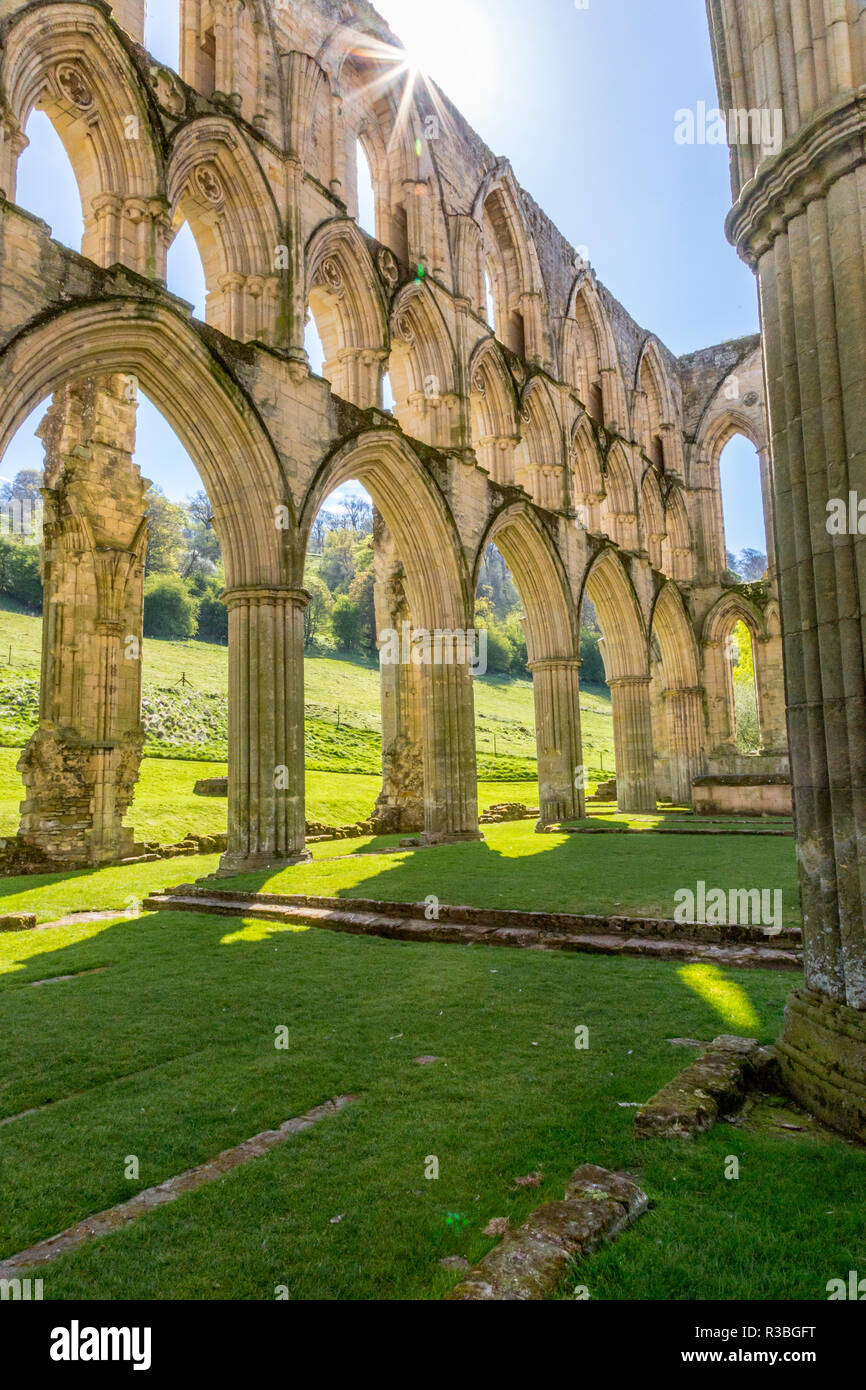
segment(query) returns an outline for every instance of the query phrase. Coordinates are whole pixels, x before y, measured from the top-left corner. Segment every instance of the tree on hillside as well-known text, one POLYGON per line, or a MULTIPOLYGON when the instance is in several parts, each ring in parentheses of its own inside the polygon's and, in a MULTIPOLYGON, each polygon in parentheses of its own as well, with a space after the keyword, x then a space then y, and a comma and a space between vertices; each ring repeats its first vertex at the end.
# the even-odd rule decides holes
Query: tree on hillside
POLYGON ((333 594, 347 593, 357 568, 354 550, 354 540, 350 532, 344 529, 328 532, 325 538, 319 574, 333 594))
POLYGON ((336 528, 336 518, 332 512, 322 509, 316 516, 311 529, 311 537, 314 550, 318 553, 322 553, 326 534, 336 528))
POLYGON ((374 596, 375 574, 371 565, 364 569, 358 571, 349 588, 349 599, 357 605, 360 617, 360 639, 363 649, 370 654, 375 652, 377 635, 374 596))
POLYGON ((767 570, 768 563, 766 554, 754 549, 744 548, 740 554, 737 569, 739 573, 745 581, 750 582, 760 581, 767 570))
POLYGON ((361 614, 358 604, 352 601, 345 593, 336 598, 332 614, 332 624, 335 638, 341 650, 348 651, 357 649, 361 638, 362 625, 361 614))
POLYGON ((304 642, 306 647, 312 646, 333 609, 333 598, 324 581, 318 576, 308 572, 303 583, 312 598, 304 611, 304 642))
POLYGON ((9 495, 11 499, 22 501, 38 501, 41 496, 41 490, 44 484, 44 475, 42 470, 20 470, 16 475, 11 487, 9 495))
POLYGON ((170 501, 155 483, 145 494, 146 515, 149 535, 145 567, 146 575, 161 573, 177 573, 181 556, 185 548, 185 532, 187 525, 187 517, 182 507, 170 501))
POLYGON ((366 499, 355 496, 348 496, 343 503, 343 510, 352 531, 367 534, 372 533, 372 507, 366 499))
POLYGON ((144 636, 172 640, 188 640, 196 634, 198 602, 177 574, 153 574, 146 580, 144 590, 144 636))
POLYGON ((213 529, 213 511, 207 493, 201 489, 187 498, 187 511, 191 522, 208 529, 213 529))

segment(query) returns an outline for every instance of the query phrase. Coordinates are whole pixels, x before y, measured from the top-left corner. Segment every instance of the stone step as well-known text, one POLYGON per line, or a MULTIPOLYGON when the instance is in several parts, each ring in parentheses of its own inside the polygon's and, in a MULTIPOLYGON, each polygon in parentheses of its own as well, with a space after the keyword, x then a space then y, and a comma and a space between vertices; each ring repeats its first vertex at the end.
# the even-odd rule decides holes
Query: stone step
POLYGON ((793 947, 766 943, 720 944, 685 938, 671 940, 618 934, 613 932, 565 933, 525 926, 487 927, 462 921, 432 921, 416 916, 401 917, 347 906, 344 900, 339 906, 298 905, 269 900, 270 895, 234 895, 176 890, 150 895, 143 904, 147 910, 167 909, 299 924, 358 935, 370 935, 399 940, 490 946, 632 956, 689 963, 710 962, 731 967, 756 967, 768 969, 801 970, 802 953, 793 947))

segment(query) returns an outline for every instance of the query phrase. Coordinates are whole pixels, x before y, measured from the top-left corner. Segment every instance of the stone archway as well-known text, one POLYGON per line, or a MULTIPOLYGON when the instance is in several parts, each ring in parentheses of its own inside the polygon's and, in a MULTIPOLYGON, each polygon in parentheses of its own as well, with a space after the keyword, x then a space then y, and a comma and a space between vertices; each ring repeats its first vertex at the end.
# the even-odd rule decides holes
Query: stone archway
POLYGON ((596 608, 603 633, 602 649, 608 683, 612 694, 614 738, 617 775, 617 800, 620 811, 646 812, 656 810, 648 640, 636 593, 622 563, 612 548, 606 547, 593 563, 585 579, 584 591, 596 608))
POLYGON ((584 816, 585 800, 579 702, 579 633, 567 579, 551 538, 535 512, 522 503, 506 507, 495 518, 480 547, 476 568, 477 574, 486 545, 496 543, 511 571, 525 609, 525 631, 534 691, 540 804, 540 827, 584 816))
MULTIPOLYGON (((300 531, 304 543, 323 501, 333 490, 351 479, 362 483, 383 518, 405 575, 405 591, 416 641, 412 652, 399 643, 386 665, 397 663, 418 668, 424 784, 424 839, 428 844, 478 838, 478 824, 473 696, 470 658, 466 637, 474 625, 472 594, 461 548, 444 498, 412 449, 396 430, 378 430, 366 432, 346 442, 323 464, 304 502, 300 531)), ((413 679, 415 672, 386 672, 385 695, 401 679, 413 679)), ((405 740, 406 731, 397 729, 393 737, 405 740)), ((394 707, 406 706, 397 696, 394 707)))

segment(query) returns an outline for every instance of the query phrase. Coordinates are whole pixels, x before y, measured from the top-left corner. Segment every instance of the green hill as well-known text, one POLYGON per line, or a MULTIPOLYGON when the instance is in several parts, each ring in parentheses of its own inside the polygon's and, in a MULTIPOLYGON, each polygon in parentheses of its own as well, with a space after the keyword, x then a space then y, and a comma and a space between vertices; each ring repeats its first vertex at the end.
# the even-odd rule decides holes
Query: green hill
MULTIPOLYGON (((228 649, 197 641, 171 642, 146 639, 143 645, 143 708, 148 733, 144 766, 132 818, 141 833, 157 834, 157 822, 169 839, 169 827, 217 830, 224 824, 225 802, 207 808, 190 791, 196 777, 216 773, 220 769, 195 764, 224 763, 227 756, 228 649), (172 763, 159 773, 154 760, 172 763)), ((304 662, 309 818, 348 823, 363 818, 371 810, 381 766, 378 666, 372 661, 308 656, 304 662)), ((476 727, 481 805, 512 799, 537 804, 533 689, 531 681, 487 675, 475 680, 476 727)), ((41 619, 4 605, 0 607, 0 748, 9 750, 0 760, 0 834, 11 834, 16 826, 20 791, 13 750, 23 746, 37 724, 41 654, 41 619)), ((607 690, 587 688, 581 696, 585 757, 591 781, 613 769, 612 717, 607 690)))

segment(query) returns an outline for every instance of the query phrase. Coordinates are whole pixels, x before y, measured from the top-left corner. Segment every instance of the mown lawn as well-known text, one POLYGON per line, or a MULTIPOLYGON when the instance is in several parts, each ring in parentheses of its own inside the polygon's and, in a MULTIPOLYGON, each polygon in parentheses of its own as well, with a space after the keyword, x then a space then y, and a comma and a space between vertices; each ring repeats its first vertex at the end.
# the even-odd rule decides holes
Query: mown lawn
POLYGON ((791 976, 581 956, 401 943, 159 911, 139 918, 0 938, 1 1116, 42 1109, 1 1127, 0 1258, 339 1094, 354 1093, 358 1103, 224 1179, 41 1269, 45 1298, 269 1299, 284 1285, 293 1299, 426 1299, 438 1297, 460 1276, 437 1263, 450 1254, 477 1260, 493 1243, 482 1232, 492 1216, 519 1222, 541 1201, 560 1198, 569 1173, 581 1161, 636 1173, 655 1205, 636 1228, 574 1273, 593 1298, 824 1299, 827 1279, 866 1266, 862 1203, 866 1155, 842 1142, 793 1133, 754 1133, 724 1126, 697 1141, 638 1143, 632 1135, 633 1108, 677 1072, 694 1053, 667 1040, 745 1030, 770 1041, 778 1031, 791 976), (541 1189, 515 1188, 514 1178, 538 1170, 545 1176, 541 1189), (725 1159, 740 1157, 740 1181, 725 1181, 725 1159), (573 1046, 576 1026, 589 1027, 589 1050, 573 1046), (35 981, 84 971, 100 972, 34 987, 35 981), (288 1027, 289 1049, 274 1047, 279 1027, 288 1027), (424 1178, 432 1156, 438 1158, 439 1180, 424 1178), (124 1177, 132 1156, 140 1163, 137 1181, 124 1177), (425 1053, 439 1059, 428 1067, 414 1061, 425 1053))
MULTIPOLYGON (((273 874, 256 873, 223 880, 223 887, 393 901, 423 902, 432 895, 445 904, 630 915, 673 916, 675 891, 703 880, 710 887, 780 889, 785 925, 800 925, 794 842, 784 838, 666 837, 652 831, 628 836, 536 835, 528 822, 486 826, 484 842, 411 850, 398 849, 399 836, 328 842, 313 846, 314 861, 273 874)), ((195 880, 215 871, 217 856, 200 856, 145 864, 0 880, 0 910, 35 911, 43 922, 73 911, 118 908, 161 887, 195 880)))
MULTIPOLYGON (((188 832, 211 834, 225 832, 227 819, 227 799, 195 796, 193 786, 199 779, 226 775, 227 764, 169 759, 144 758, 131 812, 126 818, 139 839, 167 844, 180 842, 188 832)), ((336 826, 356 824, 370 815, 381 787, 381 777, 308 770, 306 777, 306 819, 336 826)), ((0 748, 0 836, 13 836, 18 829, 23 789, 16 767, 21 749, 0 748)), ((492 804, 518 800, 531 807, 538 805, 538 782, 478 782, 479 807, 484 811, 492 804)))

